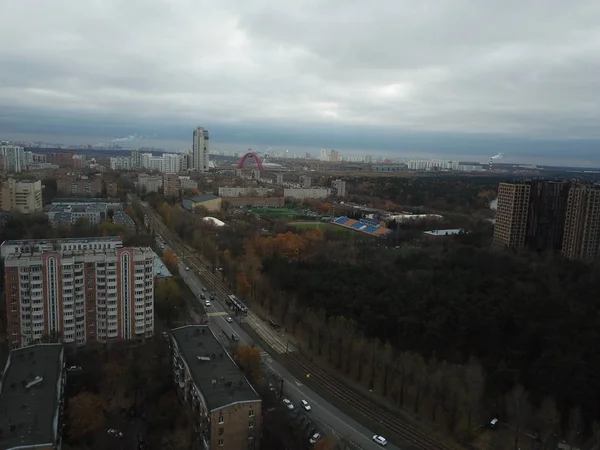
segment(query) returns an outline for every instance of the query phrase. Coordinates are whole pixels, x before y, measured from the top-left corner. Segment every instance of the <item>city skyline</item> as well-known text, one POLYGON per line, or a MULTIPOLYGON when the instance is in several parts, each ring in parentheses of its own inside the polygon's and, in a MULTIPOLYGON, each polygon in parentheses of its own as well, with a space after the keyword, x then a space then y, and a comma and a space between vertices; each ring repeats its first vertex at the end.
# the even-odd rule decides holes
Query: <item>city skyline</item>
POLYGON ((286 146, 316 151, 321 148, 335 148, 347 153, 422 154, 446 158, 451 154, 481 158, 503 151, 508 161, 595 167, 600 164, 600 133, 597 129, 598 79, 594 74, 599 66, 600 5, 586 0, 565 11, 563 3, 553 0, 542 5, 521 5, 491 0, 474 5, 461 0, 446 6, 438 2, 382 1, 376 9, 361 2, 311 2, 299 10, 293 1, 266 1, 259 6, 234 0, 222 3, 162 2, 93 1, 85 9, 73 0, 58 0, 58 4, 32 0, 25 9, 21 1, 7 0, 0 21, 0 64, 11 68, 0 81, 0 135, 7 139, 51 135, 61 139, 85 137, 90 144, 128 139, 167 143, 178 149, 198 122, 211 131, 215 145, 286 146), (198 10, 206 20, 203 27, 197 27, 198 10), (36 32, 20 33, 24 24, 36 32), (40 13, 30 18, 29 7, 40 13))

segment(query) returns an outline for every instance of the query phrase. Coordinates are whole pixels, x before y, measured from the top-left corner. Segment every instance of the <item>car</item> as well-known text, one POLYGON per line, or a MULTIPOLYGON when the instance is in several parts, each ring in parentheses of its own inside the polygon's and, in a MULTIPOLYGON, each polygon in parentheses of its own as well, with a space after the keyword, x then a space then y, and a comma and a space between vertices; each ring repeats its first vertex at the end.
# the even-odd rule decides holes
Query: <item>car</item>
POLYGON ((498 426, 498 420, 497 418, 493 418, 488 424, 488 427, 492 429, 496 429, 498 426))
POLYGON ((207 288, 206 287, 202 287, 202 291, 205 292, 207 291, 207 288))
POLYGON ((202 300, 205 300, 206 298, 207 297, 203 294, 201 294, 200 297, 202 300))
POLYGON ((375 435, 372 437, 373 441, 382 446, 386 446, 387 445, 387 441, 383 436, 377 435, 375 435))
POLYGON ((123 433, 115 429, 108 429, 107 432, 110 435, 119 438, 119 439, 123 438, 123 433))
POLYGON ((311 445, 312 443, 313 445, 317 443, 321 437, 321 435, 320 433, 316 433, 314 434, 313 434, 309 441, 311 445))
POLYGON ((234 320, 230 317, 227 317, 226 320, 228 323, 232 323, 233 321, 234 320))
POLYGON ((185 269, 185 271, 189 271, 190 269, 190 268, 186 266, 185 269))
POLYGON ((302 407, 307 411, 311 411, 311 407, 306 400, 301 400, 302 407))
POLYGON ((214 301, 215 300, 215 296, 216 295, 212 294, 209 296, 210 300, 214 301))
POLYGON ((205 307, 209 307, 211 306, 211 302, 207 300, 206 302, 205 300, 205 307))
POLYGON ((287 409, 292 410, 294 409, 294 406, 290 400, 286 398, 285 398, 282 400, 284 404, 287 408, 287 409))
POLYGON ((69 368, 68 366, 67 372, 78 372, 82 371, 82 368, 79 366, 70 366, 69 368))

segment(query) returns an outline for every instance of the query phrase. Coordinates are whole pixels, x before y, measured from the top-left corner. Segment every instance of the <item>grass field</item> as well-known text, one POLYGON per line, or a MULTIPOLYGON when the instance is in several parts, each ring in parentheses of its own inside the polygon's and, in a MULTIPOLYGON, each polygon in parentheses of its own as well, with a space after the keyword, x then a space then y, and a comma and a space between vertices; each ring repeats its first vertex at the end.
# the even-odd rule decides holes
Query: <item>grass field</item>
POLYGON ((267 217, 278 218, 287 218, 292 219, 302 215, 298 211, 288 208, 253 208, 249 210, 256 214, 267 217))

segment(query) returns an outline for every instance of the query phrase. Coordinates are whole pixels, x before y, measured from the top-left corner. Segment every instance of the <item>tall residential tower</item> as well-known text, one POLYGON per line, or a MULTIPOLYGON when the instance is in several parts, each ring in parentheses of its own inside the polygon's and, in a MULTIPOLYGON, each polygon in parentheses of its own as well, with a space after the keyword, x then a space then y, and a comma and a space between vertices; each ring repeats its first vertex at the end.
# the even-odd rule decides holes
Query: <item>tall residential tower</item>
POLYGON ((201 127, 199 127, 194 130, 193 135, 192 167, 193 171, 204 172, 208 172, 209 168, 209 131, 201 127))

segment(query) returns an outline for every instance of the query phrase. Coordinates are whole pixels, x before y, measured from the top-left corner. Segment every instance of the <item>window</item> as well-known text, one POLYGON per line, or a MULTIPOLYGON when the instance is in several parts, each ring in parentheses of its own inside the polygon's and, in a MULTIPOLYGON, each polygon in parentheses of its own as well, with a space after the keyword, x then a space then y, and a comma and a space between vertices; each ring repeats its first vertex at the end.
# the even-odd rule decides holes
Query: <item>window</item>
POLYGON ((224 428, 222 427, 220 427, 218 431, 219 436, 220 435, 223 435, 224 433, 224 428))
POLYGON ((251 428, 255 427, 254 426, 254 420, 250 420, 249 423, 248 427, 251 428))
POLYGON ((219 439, 218 442, 218 446, 223 447, 224 443, 224 439, 219 439))
POLYGON ((249 417, 253 417, 254 416, 254 412, 252 408, 250 408, 249 411, 249 417))
POLYGON ((224 418, 222 414, 220 416, 219 414, 218 422, 219 424, 223 424, 224 422, 224 418))

